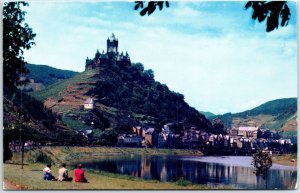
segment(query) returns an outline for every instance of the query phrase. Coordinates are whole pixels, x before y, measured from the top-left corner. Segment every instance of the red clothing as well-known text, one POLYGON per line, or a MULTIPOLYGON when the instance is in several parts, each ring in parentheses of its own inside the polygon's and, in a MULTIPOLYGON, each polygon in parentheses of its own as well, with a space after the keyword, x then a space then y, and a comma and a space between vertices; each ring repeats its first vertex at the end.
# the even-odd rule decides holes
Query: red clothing
POLYGON ((84 171, 85 170, 81 169, 78 168, 74 170, 74 181, 77 182, 87 182, 87 181, 84 175, 84 171))

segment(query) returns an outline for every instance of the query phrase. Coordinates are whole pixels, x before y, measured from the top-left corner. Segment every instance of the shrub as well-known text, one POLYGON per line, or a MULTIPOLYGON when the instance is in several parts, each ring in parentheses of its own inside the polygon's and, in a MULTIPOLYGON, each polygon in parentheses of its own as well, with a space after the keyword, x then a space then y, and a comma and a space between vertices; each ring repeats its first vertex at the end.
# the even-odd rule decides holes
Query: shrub
POLYGON ((35 161, 37 162, 46 163, 51 163, 52 162, 51 158, 50 158, 45 154, 42 152, 37 152, 35 157, 36 157, 35 161))
POLYGON ((192 185, 192 182, 188 180, 186 180, 182 177, 180 177, 175 183, 179 186, 185 186, 192 185))

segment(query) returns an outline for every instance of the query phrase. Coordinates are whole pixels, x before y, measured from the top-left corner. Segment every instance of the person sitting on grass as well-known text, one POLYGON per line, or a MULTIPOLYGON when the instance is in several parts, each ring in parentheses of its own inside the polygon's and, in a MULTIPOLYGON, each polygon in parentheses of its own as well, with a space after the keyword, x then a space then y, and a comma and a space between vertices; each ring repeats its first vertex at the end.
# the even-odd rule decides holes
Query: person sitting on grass
POLYGON ((50 163, 48 164, 47 164, 45 168, 43 170, 43 179, 46 180, 51 181, 52 180, 56 180, 54 176, 52 175, 51 170, 51 163, 50 163))
POLYGON ((76 169, 74 171, 74 182, 88 182, 84 175, 84 170, 82 168, 82 164, 78 164, 76 169))
POLYGON ((69 177, 68 174, 68 170, 66 168, 66 164, 64 163, 60 166, 63 166, 59 169, 58 174, 59 172, 58 181, 72 181, 72 177, 69 177))

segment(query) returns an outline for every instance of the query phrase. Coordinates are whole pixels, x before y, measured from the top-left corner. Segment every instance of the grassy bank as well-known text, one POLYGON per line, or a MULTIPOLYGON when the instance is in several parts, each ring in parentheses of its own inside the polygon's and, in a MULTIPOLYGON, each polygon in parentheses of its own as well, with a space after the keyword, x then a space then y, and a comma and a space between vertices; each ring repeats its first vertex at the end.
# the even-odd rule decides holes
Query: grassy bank
POLYGON ((273 163, 275 163, 288 166, 292 166, 297 167, 297 155, 295 154, 286 154, 282 155, 277 155, 272 157, 273 163))
MULTIPOLYGON (((210 187, 202 185, 194 185, 190 183, 180 182, 168 183, 164 183, 157 181, 149 180, 145 180, 138 178, 122 175, 115 174, 111 174, 106 172, 98 172, 86 171, 86 176, 90 183, 59 182, 57 181, 46 181, 42 180, 42 170, 45 166, 42 164, 36 163, 24 165, 24 169, 20 169, 21 165, 11 164, 4 164, 3 171, 4 169, 4 180, 10 182, 11 182, 21 189, 50 190, 70 190, 74 189, 83 190, 103 189, 107 190, 118 189, 124 189, 130 190, 144 189, 142 190, 148 189, 150 190, 157 189, 173 190, 178 189, 210 189, 210 187)), ((53 165, 52 170, 54 175, 58 177, 58 167, 54 166, 53 165)), ((69 167, 70 173, 73 177, 73 173, 69 167)), ((226 187, 220 187, 220 189, 224 189, 226 187)), ((217 187, 212 187, 215 189, 217 187)))
MULTIPOLYGON (((79 159, 82 160, 91 159, 95 159, 100 156, 107 155, 121 155, 119 156, 126 155, 195 155, 199 156, 204 154, 197 150, 172 149, 163 149, 141 148, 129 148, 107 147, 44 147, 42 148, 26 152, 25 155, 25 161, 31 163, 39 161, 43 161, 43 158, 37 160, 38 157, 45 157, 44 162, 50 161, 55 164, 59 164, 63 162, 69 163, 79 159)), ((12 162, 17 163, 20 159, 21 154, 14 154, 12 162)))

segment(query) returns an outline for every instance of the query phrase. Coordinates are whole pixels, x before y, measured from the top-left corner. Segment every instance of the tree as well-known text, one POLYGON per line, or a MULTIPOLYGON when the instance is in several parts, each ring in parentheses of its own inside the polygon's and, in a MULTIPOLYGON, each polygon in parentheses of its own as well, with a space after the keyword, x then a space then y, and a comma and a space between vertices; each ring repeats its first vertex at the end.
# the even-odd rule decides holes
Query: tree
MULTIPOLYGON (((273 30, 278 28, 280 21, 280 23, 282 27, 287 26, 290 18, 290 11, 286 1, 248 1, 245 6, 246 9, 252 7, 253 9, 252 19, 256 20, 257 19, 260 23, 266 19, 267 19, 267 26, 266 31, 269 32, 273 31, 273 30)), ((163 9, 164 5, 168 8, 169 6, 169 2, 167 1, 149 1, 147 2, 147 6, 143 6, 145 2, 141 1, 135 1, 135 5, 134 9, 137 10, 141 9, 140 14, 141 16, 150 15, 155 11, 157 7, 161 10, 163 9)))
MULTIPOLYGON (((3 67, 4 71, 3 76, 3 81, 4 95, 9 96, 14 93, 17 93, 17 86, 26 83, 26 79, 20 79, 20 76, 25 75, 29 72, 25 66, 26 62, 24 60, 23 54, 25 49, 30 49, 34 44, 33 40, 36 35, 32 30, 27 23, 24 23, 25 17, 26 12, 21 10, 21 6, 28 6, 28 3, 24 2, 5 2, 3 9, 3 67)), ((22 145, 22 153, 24 150, 24 142, 27 136, 25 135, 24 130, 27 130, 26 134, 30 133, 30 127, 22 111, 13 113, 4 109, 4 114, 8 116, 4 118, 4 129, 3 133, 4 137, 3 144, 4 142, 4 160, 10 159, 12 155, 8 147, 9 141, 17 137, 21 141, 22 145)), ((22 101, 22 96, 17 99, 22 101)))
POLYGON ((252 164, 255 168, 255 172, 257 176, 261 175, 264 179, 265 178, 267 177, 267 173, 270 168, 272 165, 272 160, 271 155, 267 152, 262 151, 264 150, 258 149, 256 153, 252 155, 253 159, 252 164))
POLYGON ((161 10, 163 9, 164 5, 168 8, 169 6, 169 2, 167 1, 149 1, 148 0, 147 5, 148 6, 144 7, 144 2, 142 1, 135 1, 135 5, 136 4, 134 8, 135 10, 142 9, 140 12, 140 15, 143 16, 147 13, 148 13, 148 16, 152 14, 156 9, 156 7, 158 7, 160 11, 161 10))
POLYGON ((252 18, 253 20, 257 20, 261 23, 263 21, 267 20, 267 26, 266 31, 268 32, 273 31, 273 30, 278 28, 279 24, 279 22, 282 27, 289 25, 288 24, 290 17, 290 10, 288 6, 286 1, 272 1, 268 2, 264 1, 249 1, 245 6, 246 9, 252 7, 253 11, 252 18))
POLYGON ((4 78, 3 76, 4 84, 4 94, 9 94, 14 93, 17 89, 17 85, 26 83, 26 80, 21 80, 20 77, 22 75, 26 75, 29 71, 25 66, 26 62, 24 60, 23 54, 25 49, 29 49, 35 44, 33 40, 36 35, 32 30, 27 23, 24 23, 25 17, 26 12, 21 10, 21 6, 28 6, 28 3, 24 2, 5 2, 3 9, 3 60, 4 78))

